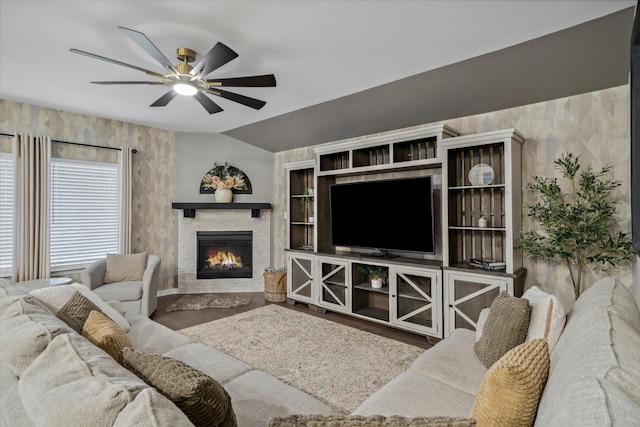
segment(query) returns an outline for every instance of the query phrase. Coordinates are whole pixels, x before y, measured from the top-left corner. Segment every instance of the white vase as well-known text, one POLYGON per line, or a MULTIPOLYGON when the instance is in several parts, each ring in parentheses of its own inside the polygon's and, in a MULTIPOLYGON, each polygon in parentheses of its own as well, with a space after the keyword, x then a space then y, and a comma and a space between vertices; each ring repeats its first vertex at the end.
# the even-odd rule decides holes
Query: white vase
POLYGON ((233 193, 231 189, 216 189, 215 194, 215 198, 216 202, 223 203, 228 203, 232 201, 233 197, 233 193))
POLYGON ((382 278, 374 278, 372 279, 371 280, 371 286, 372 288, 376 288, 378 289, 383 287, 383 283, 382 278))

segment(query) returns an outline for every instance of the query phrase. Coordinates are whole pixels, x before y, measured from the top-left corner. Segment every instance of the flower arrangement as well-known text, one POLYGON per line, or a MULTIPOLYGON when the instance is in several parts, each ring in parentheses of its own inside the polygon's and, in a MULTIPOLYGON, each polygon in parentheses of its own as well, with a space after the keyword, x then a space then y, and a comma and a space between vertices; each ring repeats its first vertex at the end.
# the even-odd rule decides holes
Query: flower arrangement
POLYGON ((202 181, 204 185, 216 189, 247 190, 247 187, 244 174, 237 169, 229 166, 227 162, 223 165, 214 164, 214 167, 204 176, 202 181))

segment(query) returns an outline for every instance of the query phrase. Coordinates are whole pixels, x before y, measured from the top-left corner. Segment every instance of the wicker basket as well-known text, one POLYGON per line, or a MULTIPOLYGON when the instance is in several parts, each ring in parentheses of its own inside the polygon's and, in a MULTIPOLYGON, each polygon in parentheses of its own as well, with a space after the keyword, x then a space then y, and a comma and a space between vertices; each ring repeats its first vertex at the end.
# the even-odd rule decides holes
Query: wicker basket
POLYGON ((263 272, 265 291, 265 300, 273 302, 282 302, 286 301, 286 271, 279 272, 263 272))

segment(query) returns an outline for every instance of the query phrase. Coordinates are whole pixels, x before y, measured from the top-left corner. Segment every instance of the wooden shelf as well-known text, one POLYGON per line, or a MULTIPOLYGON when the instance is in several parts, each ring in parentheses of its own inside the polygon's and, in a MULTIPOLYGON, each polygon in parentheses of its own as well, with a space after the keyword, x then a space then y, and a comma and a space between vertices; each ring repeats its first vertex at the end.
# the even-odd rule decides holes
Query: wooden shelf
POLYGON ((260 209, 271 210, 271 203, 198 203, 200 202, 192 203, 187 202, 183 203, 172 203, 172 209, 182 209, 185 218, 195 218, 196 209, 231 209, 240 210, 242 209, 251 210, 251 217, 256 218, 260 217, 260 209))

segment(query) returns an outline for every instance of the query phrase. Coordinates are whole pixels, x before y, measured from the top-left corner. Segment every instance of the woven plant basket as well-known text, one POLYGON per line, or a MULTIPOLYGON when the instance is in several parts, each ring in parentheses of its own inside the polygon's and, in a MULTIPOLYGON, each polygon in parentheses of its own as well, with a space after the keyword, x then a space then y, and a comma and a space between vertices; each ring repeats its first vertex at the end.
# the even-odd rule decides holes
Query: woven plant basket
POLYGON ((265 300, 273 302, 282 302, 286 301, 286 271, 279 272, 263 272, 265 291, 265 300))

